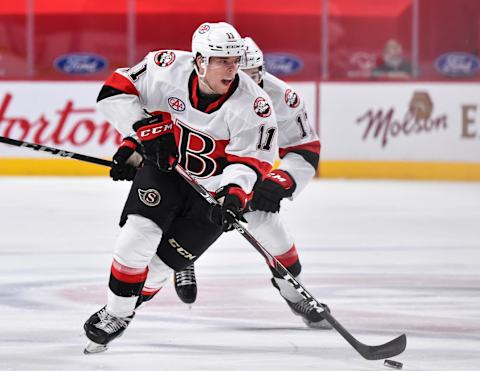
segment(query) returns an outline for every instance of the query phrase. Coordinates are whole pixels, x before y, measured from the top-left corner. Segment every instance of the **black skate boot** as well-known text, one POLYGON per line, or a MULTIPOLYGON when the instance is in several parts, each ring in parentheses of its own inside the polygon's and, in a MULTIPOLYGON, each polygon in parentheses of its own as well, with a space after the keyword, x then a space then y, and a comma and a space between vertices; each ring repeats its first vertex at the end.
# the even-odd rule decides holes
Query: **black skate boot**
POLYGON ((174 273, 174 281, 176 292, 178 296, 183 302, 187 304, 191 304, 195 302, 197 295, 197 287, 194 266, 194 264, 192 264, 183 270, 174 273))
MULTIPOLYGON (((332 326, 326 321, 321 312, 311 305, 307 299, 303 299, 298 302, 294 303, 287 299, 282 296, 282 297, 287 303, 294 314, 302 317, 303 322, 309 327, 319 329, 332 329, 332 326)), ((273 277, 271 281, 274 287, 281 291, 277 283, 273 277)), ((330 313, 330 309, 326 304, 320 303, 324 310, 330 313)))
POLYGON ((127 317, 116 317, 108 313, 105 306, 100 310, 92 315, 84 324, 84 329, 87 337, 91 342, 87 346, 84 351, 85 354, 96 353, 107 350, 107 344, 116 338, 122 335, 125 329, 127 328, 135 313, 127 317))

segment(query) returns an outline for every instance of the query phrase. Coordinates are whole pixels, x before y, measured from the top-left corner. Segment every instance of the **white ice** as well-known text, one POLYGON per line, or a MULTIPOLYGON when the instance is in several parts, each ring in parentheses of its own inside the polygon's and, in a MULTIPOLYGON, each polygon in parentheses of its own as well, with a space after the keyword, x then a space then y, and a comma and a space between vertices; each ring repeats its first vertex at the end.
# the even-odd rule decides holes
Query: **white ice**
MULTIPOLYGON (((367 361, 360 357, 337 332, 307 329, 298 317, 294 316, 269 282, 269 272, 261 256, 235 232, 225 235, 201 257, 197 264, 199 298, 191 310, 177 298, 171 284, 141 310, 123 336, 112 343, 108 352, 86 356, 82 352, 86 342, 81 326, 87 317, 104 305, 114 239, 119 231, 117 222, 128 188, 127 183, 116 183, 104 178, 0 178, 0 370, 82 370, 243 370, 387 370, 381 361, 367 361)), ((295 202, 284 203, 284 214, 297 245, 303 266, 304 285, 320 300, 328 304, 336 318, 361 341, 368 344, 380 344, 406 332, 408 340, 406 352, 393 359, 404 363, 404 370, 426 370, 471 371, 480 369, 480 183, 315 180, 295 202)))

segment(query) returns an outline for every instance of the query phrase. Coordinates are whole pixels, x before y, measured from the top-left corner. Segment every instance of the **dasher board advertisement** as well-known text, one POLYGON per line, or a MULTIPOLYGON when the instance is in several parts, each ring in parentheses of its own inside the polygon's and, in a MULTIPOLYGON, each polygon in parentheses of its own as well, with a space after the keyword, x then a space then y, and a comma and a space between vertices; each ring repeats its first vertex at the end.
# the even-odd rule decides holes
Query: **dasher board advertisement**
MULTIPOLYGON (((97 96, 102 84, 101 82, 42 82, 22 81, 20 82, 3 82, 0 86, 0 135, 6 137, 97 157, 111 158, 121 140, 121 136, 97 111, 95 105, 97 96)), ((105 175, 109 172, 107 168, 74 160, 57 158, 47 154, 26 149, 0 144, 0 175, 105 175)))
POLYGON ((356 83, 323 83, 321 87, 320 100, 320 134, 322 145, 320 172, 322 176, 354 176, 407 178, 442 179, 480 179, 480 88, 477 84, 465 83, 356 83))
MULTIPOLYGON (((0 135, 6 137, 97 157, 111 159, 122 139, 120 134, 103 117, 96 109, 96 99, 103 82, 53 82, 15 81, 0 84, 0 135)), ((106 175, 109 170, 99 166, 61 158, 54 157, 48 154, 11 146, 0 143, 0 175, 106 175)), ((315 122, 316 106, 316 84, 312 82, 300 82, 291 84, 305 102, 309 116, 315 122)))
MULTIPOLYGON (((102 116, 96 109, 96 98, 101 87, 102 83, 96 82, 62 82, 58 83, 50 82, 8 82, 2 84, 0 88, 0 135, 21 140, 60 148, 72 151, 85 152, 93 156, 111 156, 119 143, 119 135, 116 131, 102 116)), ((0 157, 48 157, 48 155, 34 152, 28 152, 24 149, 1 145, 0 150, 0 157)))

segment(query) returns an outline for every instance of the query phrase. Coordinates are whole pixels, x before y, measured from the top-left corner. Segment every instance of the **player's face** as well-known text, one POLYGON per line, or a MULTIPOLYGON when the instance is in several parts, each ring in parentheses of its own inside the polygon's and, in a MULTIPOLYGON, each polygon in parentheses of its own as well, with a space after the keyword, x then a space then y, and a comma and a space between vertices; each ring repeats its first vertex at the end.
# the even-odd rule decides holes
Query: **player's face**
POLYGON ((242 70, 258 84, 261 82, 262 78, 260 70, 260 67, 253 67, 255 68, 244 69, 242 70))
POLYGON ((232 83, 238 70, 240 62, 240 57, 211 57, 208 65, 206 71, 205 78, 204 78, 210 88, 217 94, 225 94, 228 90, 232 83))

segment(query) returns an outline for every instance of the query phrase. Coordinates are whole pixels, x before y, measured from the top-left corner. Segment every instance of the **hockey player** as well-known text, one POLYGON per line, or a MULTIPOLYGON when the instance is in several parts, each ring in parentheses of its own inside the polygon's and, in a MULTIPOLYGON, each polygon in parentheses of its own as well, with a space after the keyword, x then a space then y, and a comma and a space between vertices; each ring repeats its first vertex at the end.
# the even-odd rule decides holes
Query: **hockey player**
POLYGON ((131 68, 117 69, 103 86, 98 97, 98 109, 126 137, 113 159, 112 176, 126 177, 125 164, 144 156, 144 164, 137 171, 120 219, 122 228, 115 245, 106 305, 87 320, 84 327, 89 343, 84 352, 89 353, 105 350, 108 343, 123 333, 135 315, 135 308, 143 287, 145 293, 153 293, 176 270, 181 270, 194 262, 223 232, 232 229, 231 223, 242 215, 254 187, 270 170, 278 150, 276 134, 277 128, 271 101, 267 94, 243 73, 236 73, 245 57, 244 41, 233 26, 223 23, 203 23, 194 33, 192 40, 192 52, 165 50, 149 53, 143 61, 131 68), (176 160, 207 189, 215 194, 221 205, 212 209, 173 169, 176 160), (144 284, 151 274, 151 287, 144 284), (142 148, 142 156, 136 153, 137 148, 142 148))
MULTIPOLYGON (((244 217, 248 222, 248 230, 300 281, 301 266, 293 238, 286 229, 279 213, 281 199, 295 199, 313 177, 318 166, 320 146, 319 139, 308 121, 304 102, 289 85, 270 74, 264 71, 263 53, 251 38, 244 38, 247 48, 247 62, 243 70, 247 74, 268 93, 273 103, 278 125, 279 154, 282 160, 279 168, 270 172, 264 181, 256 185, 250 205, 250 209, 255 211, 246 213, 244 217)), ((310 328, 332 329, 331 325, 315 309, 308 305, 301 295, 271 267, 273 276, 271 282, 295 314, 299 315, 310 328)), ((180 299, 186 303, 192 303, 196 300, 197 289, 194 264, 183 270, 175 273, 175 288, 180 299)), ((151 298, 147 294, 145 299, 151 298)))

